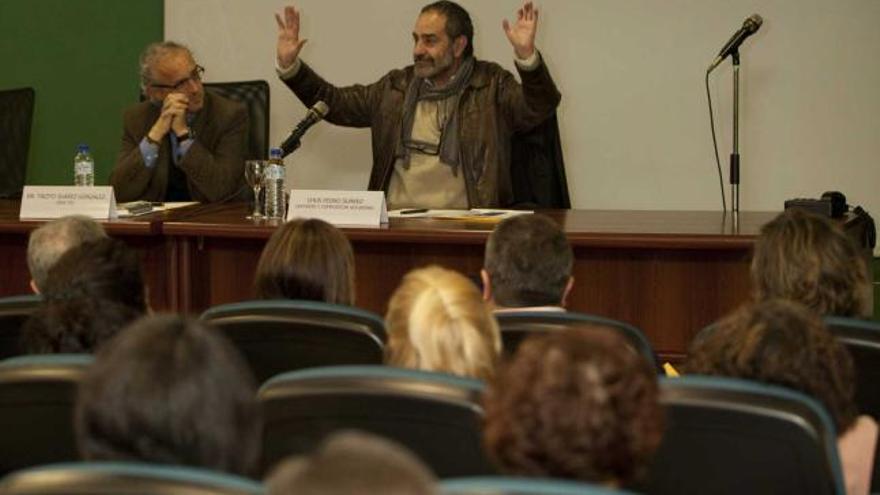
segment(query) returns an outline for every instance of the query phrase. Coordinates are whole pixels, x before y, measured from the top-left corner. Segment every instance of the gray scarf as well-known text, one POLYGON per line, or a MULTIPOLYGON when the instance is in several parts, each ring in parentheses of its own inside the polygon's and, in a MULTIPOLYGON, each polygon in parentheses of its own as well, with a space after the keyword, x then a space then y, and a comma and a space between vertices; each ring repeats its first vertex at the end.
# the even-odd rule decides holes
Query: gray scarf
POLYGON ((442 126, 441 139, 438 153, 441 162, 452 167, 453 174, 457 176, 459 162, 458 115, 459 102, 465 86, 469 83, 474 65, 474 57, 468 57, 463 62, 450 84, 442 88, 436 88, 423 78, 415 77, 410 83, 405 94, 402 120, 401 137, 397 145, 395 156, 402 159, 404 168, 408 170, 410 160, 413 124, 418 102, 423 100, 440 101, 452 97, 448 107, 451 111, 442 126))

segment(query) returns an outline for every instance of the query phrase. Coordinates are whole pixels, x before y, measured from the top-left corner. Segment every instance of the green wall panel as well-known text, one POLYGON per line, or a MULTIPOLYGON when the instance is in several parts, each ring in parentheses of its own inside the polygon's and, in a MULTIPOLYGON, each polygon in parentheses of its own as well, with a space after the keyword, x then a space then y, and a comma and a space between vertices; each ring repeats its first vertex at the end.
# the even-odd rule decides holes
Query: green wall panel
POLYGON ((84 142, 90 145, 96 161, 96 185, 106 184, 120 143, 122 109, 138 100, 138 57, 145 44, 163 38, 163 0, 0 0, 0 57, 5 63, 0 72, 0 88, 35 87, 36 100, 27 178, 27 184, 72 184, 72 161, 77 143, 84 142))

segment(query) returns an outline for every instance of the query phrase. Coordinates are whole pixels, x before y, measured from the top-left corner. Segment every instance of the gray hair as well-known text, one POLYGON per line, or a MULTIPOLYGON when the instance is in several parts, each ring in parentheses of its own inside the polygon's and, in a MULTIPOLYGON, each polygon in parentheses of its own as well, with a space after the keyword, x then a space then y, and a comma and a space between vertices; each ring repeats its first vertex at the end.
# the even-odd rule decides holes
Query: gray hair
POLYGON ((170 53, 182 51, 186 52, 190 57, 194 59, 192 52, 188 47, 180 43, 173 41, 165 41, 148 44, 142 53, 139 60, 141 89, 145 90, 148 85, 152 83, 152 68, 158 60, 170 53))
POLYGON ((437 495, 436 479, 427 466, 409 450, 393 441, 368 433, 351 430, 344 430, 329 437, 314 454, 308 457, 289 457, 278 465, 266 480, 268 495, 346 495, 354 493, 381 493, 387 495, 437 495))
POLYGON ((490 235, 485 247, 484 267, 490 278, 494 302, 503 307, 518 307, 560 305, 573 268, 573 254, 572 249, 563 231, 554 221, 545 216, 535 214, 515 216, 500 223, 490 235))
POLYGON ((35 230, 30 234, 27 251, 27 262, 30 273, 36 287, 41 290, 45 285, 49 270, 53 267, 60 257, 70 249, 81 244, 99 240, 107 237, 103 227, 95 221, 85 216, 76 215, 64 217, 47 223, 35 230))

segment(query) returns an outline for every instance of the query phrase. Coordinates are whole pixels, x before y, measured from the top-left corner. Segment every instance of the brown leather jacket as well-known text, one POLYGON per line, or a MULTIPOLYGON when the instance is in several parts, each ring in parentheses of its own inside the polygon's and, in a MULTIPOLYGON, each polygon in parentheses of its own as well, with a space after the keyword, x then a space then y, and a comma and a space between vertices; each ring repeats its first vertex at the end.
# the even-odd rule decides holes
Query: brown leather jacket
MULTIPOLYGON (((514 131, 528 130, 552 115, 561 97, 543 60, 533 71, 519 70, 522 86, 517 82, 512 74, 495 63, 476 61, 472 77, 461 98, 458 107, 461 160, 470 207, 502 207, 510 205, 513 201, 510 173, 511 151, 511 137, 514 131)), ((393 168, 396 145, 400 136, 405 92, 414 75, 412 66, 390 72, 373 84, 338 88, 325 81, 304 62, 298 72, 284 82, 308 108, 323 100, 331 109, 325 119, 333 124, 352 127, 371 127, 373 163, 368 189, 387 191, 393 168)))

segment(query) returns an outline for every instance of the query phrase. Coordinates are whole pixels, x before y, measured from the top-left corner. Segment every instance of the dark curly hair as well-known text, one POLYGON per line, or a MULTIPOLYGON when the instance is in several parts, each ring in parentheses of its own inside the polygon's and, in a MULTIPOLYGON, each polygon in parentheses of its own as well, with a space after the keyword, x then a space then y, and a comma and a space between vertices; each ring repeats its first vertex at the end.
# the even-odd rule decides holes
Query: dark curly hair
POLYGON ((836 225, 826 218, 798 209, 792 209, 784 212, 762 227, 760 235, 755 245, 751 269, 751 277, 756 301, 779 298, 797 301, 822 314, 850 317, 860 317, 869 316, 871 311, 871 281, 867 266, 856 244, 836 225))
POLYGON ((785 300, 770 300, 741 308, 718 322, 706 336, 694 343, 684 370, 689 373, 723 376, 752 380, 791 388, 813 397, 823 404, 829 412, 839 434, 847 430, 855 422, 857 411, 854 399, 855 387, 854 365, 847 349, 837 341, 824 325, 820 316, 799 303, 785 300))
POLYGON ((91 353, 126 325, 146 313, 147 308, 144 283, 140 262, 136 253, 119 240, 105 238, 92 242, 84 243, 67 251, 49 271, 42 292, 45 301, 24 325, 21 346, 25 353, 91 353))
POLYGON ((489 455, 503 471, 517 475, 574 479, 583 481, 628 483, 640 477, 660 442, 663 432, 663 413, 658 401, 658 385, 656 376, 649 364, 616 333, 604 327, 585 326, 527 340, 489 388, 484 401, 485 408, 484 445, 489 455))

